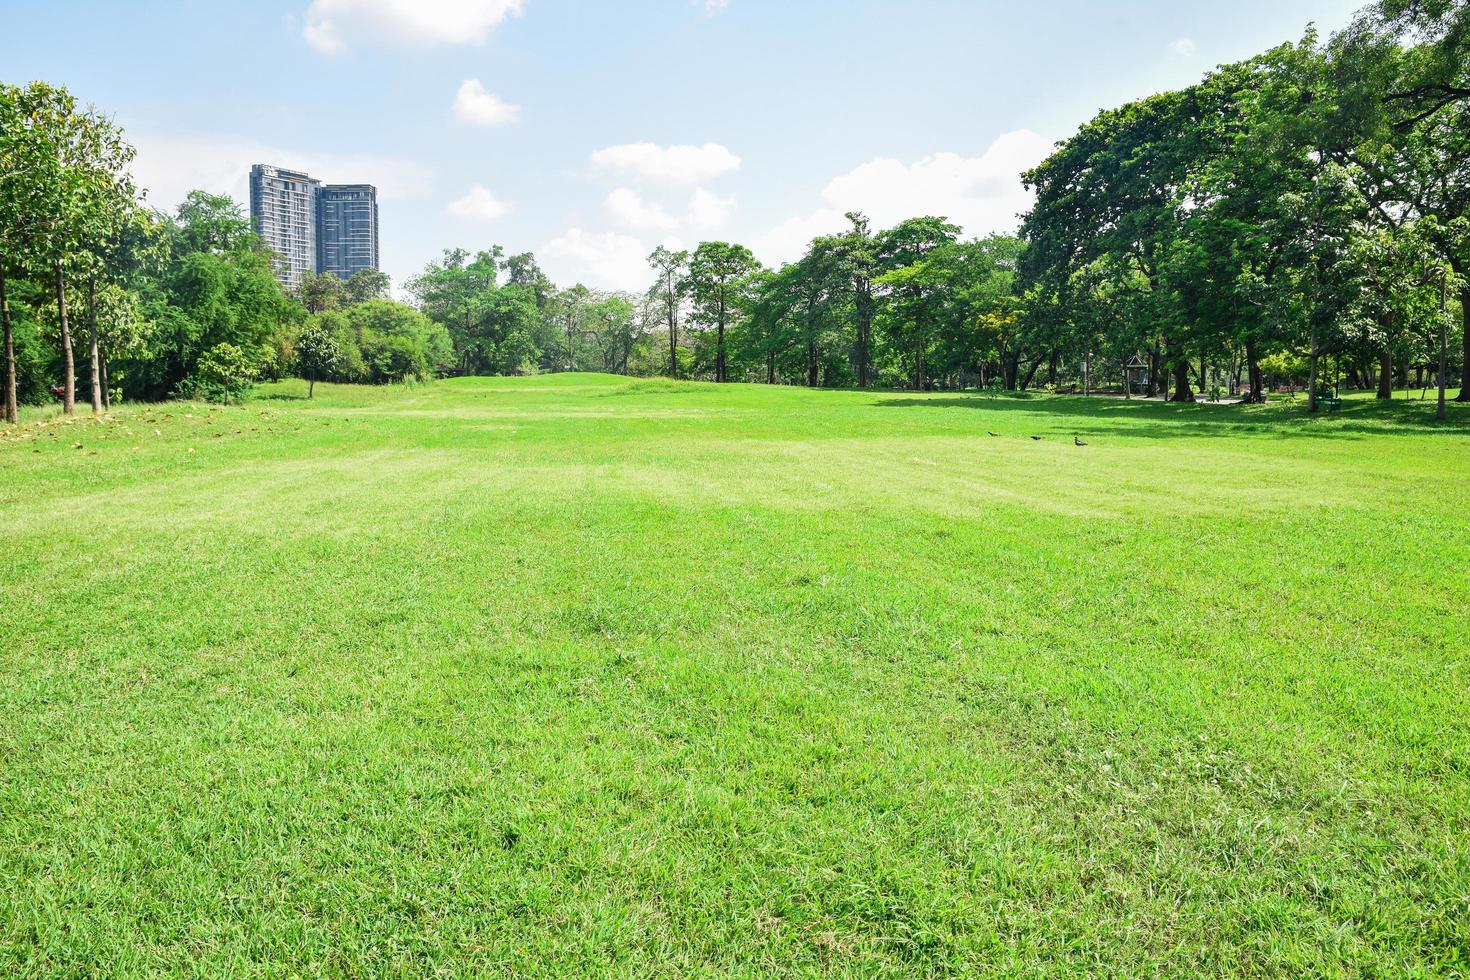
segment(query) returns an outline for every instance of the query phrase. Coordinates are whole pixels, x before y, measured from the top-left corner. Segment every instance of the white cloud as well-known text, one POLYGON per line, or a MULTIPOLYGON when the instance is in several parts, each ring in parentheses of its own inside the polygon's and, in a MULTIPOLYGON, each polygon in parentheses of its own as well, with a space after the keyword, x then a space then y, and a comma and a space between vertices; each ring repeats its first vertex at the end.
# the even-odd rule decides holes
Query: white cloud
POLYGON ((483 84, 477 79, 467 79, 458 88, 454 105, 454 114, 462 121, 479 126, 498 126, 513 123, 519 120, 520 107, 506 103, 497 95, 487 92, 483 84))
POLYGON ((813 236, 841 231, 846 224, 843 216, 846 211, 863 211, 877 227, 887 227, 907 218, 926 215, 942 216, 963 227, 968 236, 1016 229, 1019 215, 1031 207, 1032 195, 1023 188, 1019 174, 1044 160, 1052 151, 1052 145, 1033 131, 1021 130, 1000 136, 981 157, 967 158, 949 152, 933 154, 910 164, 887 158, 874 159, 831 181, 822 192, 824 207, 811 214, 784 222, 758 241, 761 256, 769 261, 787 261, 798 257, 813 236))
POLYGON ((695 189, 682 213, 674 213, 662 204, 649 200, 632 188, 620 187, 609 194, 603 204, 610 218, 620 225, 635 231, 673 231, 681 228, 708 230, 722 226, 728 221, 736 206, 734 196, 722 197, 702 188, 695 189))
POLYGON ((564 285, 580 282, 592 287, 642 292, 653 278, 646 259, 652 248, 638 238, 618 233, 597 233, 574 227, 540 247, 535 253, 553 280, 564 285))
POLYGON ((377 186, 380 200, 389 201, 422 197, 428 193, 432 180, 432 170, 419 163, 398 158, 291 150, 246 139, 223 136, 168 137, 132 132, 128 134, 138 151, 132 170, 138 185, 148 190, 148 205, 170 211, 193 189, 228 195, 242 204, 248 204, 248 180, 251 164, 266 163, 306 172, 329 183, 368 183, 377 186))
POLYGON ((727 10, 729 5, 729 0, 690 0, 691 6, 702 7, 707 17, 713 17, 727 10))
POLYGON ((597 167, 655 182, 697 185, 738 170, 741 164, 740 158, 720 144, 660 146, 646 141, 603 148, 592 153, 591 162, 597 167))
POLYGON ((314 48, 326 54, 338 54, 354 43, 369 40, 425 45, 440 44, 481 44, 492 29, 509 17, 520 15, 524 0, 313 0, 306 11, 303 36, 314 48))
POLYGON ((636 230, 671 230, 679 227, 680 221, 661 206, 647 201, 635 190, 624 186, 611 192, 604 201, 605 209, 614 221, 626 227, 636 230))
POLYGON ((690 202, 686 220, 687 224, 695 228, 710 229, 720 227, 728 221, 736 206, 735 198, 731 196, 722 197, 702 188, 695 190, 690 202))
POLYGON ((510 206, 498 198, 484 186, 475 185, 467 195, 450 203, 446 211, 455 218, 466 221, 493 222, 505 216, 510 210, 510 206))
POLYGON ((1175 40, 1170 44, 1169 49, 1172 54, 1177 57, 1183 59, 1192 59, 1197 52, 1197 43, 1191 38, 1183 37, 1175 40))

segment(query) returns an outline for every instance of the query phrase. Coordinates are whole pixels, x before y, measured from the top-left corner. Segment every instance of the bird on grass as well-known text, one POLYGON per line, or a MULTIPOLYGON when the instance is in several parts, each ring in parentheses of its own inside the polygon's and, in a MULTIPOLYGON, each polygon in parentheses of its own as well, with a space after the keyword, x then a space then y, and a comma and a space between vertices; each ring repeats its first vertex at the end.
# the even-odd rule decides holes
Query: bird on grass
POLYGON ((1088 445, 1088 444, 1079 438, 1074 436, 1074 444, 1079 447, 1084 447, 1088 445))
POLYGON ((1042 441, 1043 437, 1034 435, 1030 437, 1033 441, 1042 441))
POLYGON ((987 434, 992 437, 999 437, 999 434, 992 431, 987 434))

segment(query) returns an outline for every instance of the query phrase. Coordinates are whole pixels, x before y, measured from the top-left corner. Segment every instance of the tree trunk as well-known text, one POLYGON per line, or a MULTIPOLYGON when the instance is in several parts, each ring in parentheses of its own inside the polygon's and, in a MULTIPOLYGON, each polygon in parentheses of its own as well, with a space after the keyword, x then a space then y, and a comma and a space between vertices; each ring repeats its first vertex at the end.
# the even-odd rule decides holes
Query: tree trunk
POLYGON ((671 306, 668 316, 670 364, 670 375, 671 379, 677 380, 678 376, 677 353, 677 320, 676 315, 671 306))
POLYGON ((775 359, 775 352, 769 352, 767 356, 767 384, 772 385, 776 384, 775 359))
POLYGON ((3 324, 3 331, 5 366, 4 391, 4 421, 14 424, 18 422, 18 395, 17 364, 15 356, 13 330, 9 309, 4 272, 0 268, 0 324, 3 324))
POLYGON ((721 317, 717 325, 716 379, 716 383, 725 383, 727 379, 726 370, 725 325, 722 312, 721 317))
POLYGON ((1264 404, 1265 398, 1262 374, 1259 364, 1258 355, 1253 341, 1248 341, 1246 345, 1246 359, 1249 382, 1249 394, 1247 400, 1249 404, 1264 404))
POLYGON ((1202 354, 1200 358, 1198 375, 1199 379, 1199 393, 1206 396, 1209 394, 1207 386, 1207 372, 1208 370, 1205 356, 1202 354))
POLYGON ((93 414, 100 414, 102 410, 102 402, 97 317, 96 282, 95 276, 89 279, 88 288, 88 297, 89 309, 88 313, 91 401, 93 414))
POLYGON ((1041 365, 1041 358, 1039 357, 1033 361, 1026 374, 1019 382, 1019 390, 1023 391, 1027 391, 1031 385, 1041 365))
MULTIPOLYGON (((1448 328, 1447 321, 1448 316, 1448 282, 1446 277, 1441 276, 1441 305, 1437 411, 1436 418, 1440 421, 1447 421, 1448 328)), ((1465 383, 1462 377, 1462 389, 1465 383)))
POLYGON ((1167 386, 1164 380, 1163 362, 1159 349, 1155 347, 1149 351, 1149 376, 1146 388, 1146 397, 1151 398, 1161 393, 1167 398, 1167 386))
POLYGON ((815 340, 809 340, 808 345, 808 387, 813 388, 817 388, 819 381, 819 365, 815 340))
MULTIPOLYGON (((1460 390, 1456 400, 1460 402, 1470 402, 1470 282, 1462 286, 1460 296, 1462 307, 1462 318, 1463 324, 1462 333, 1463 355, 1460 383, 1460 390)), ((1464 275, 1463 263, 1456 263, 1455 268, 1458 275, 1464 275)))
POLYGON ((1320 353, 1317 332, 1315 324, 1312 329, 1310 340, 1310 361, 1308 395, 1308 413, 1316 413, 1318 409, 1318 402, 1317 395, 1320 353))
POLYGON ((58 261, 55 265, 55 282, 60 334, 64 366, 64 382, 63 405, 64 413, 70 415, 75 412, 75 362, 66 309, 64 272, 61 264, 58 261))
POLYGON ((857 361, 858 384, 860 388, 868 388, 870 381, 869 370, 872 314, 866 307, 868 302, 860 298, 858 304, 857 331, 857 361))
POLYGON ((100 358, 102 395, 102 400, 104 411, 110 411, 111 406, 109 382, 108 361, 105 345, 99 350, 100 358))
POLYGON ((1177 402, 1192 403, 1196 400, 1190 382, 1190 365, 1187 359, 1181 355, 1174 360, 1174 391, 1173 400, 1177 402))
POLYGON ((1382 400, 1388 400, 1392 398, 1393 388, 1393 379, 1392 372, 1393 368, 1391 352, 1386 348, 1378 353, 1379 366, 1377 392, 1376 397, 1382 400))
POLYGON ((310 400, 314 399, 314 390, 315 378, 313 377, 308 379, 308 399, 310 400))

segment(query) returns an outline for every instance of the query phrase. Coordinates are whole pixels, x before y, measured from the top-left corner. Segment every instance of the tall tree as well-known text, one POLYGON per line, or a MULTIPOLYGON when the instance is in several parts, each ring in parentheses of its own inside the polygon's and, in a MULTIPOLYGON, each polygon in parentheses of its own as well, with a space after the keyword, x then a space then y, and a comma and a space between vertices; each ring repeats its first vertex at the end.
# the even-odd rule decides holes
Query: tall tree
POLYGON ((1470 104, 1470 5, 1463 0, 1380 0, 1361 14, 1351 30, 1345 33, 1349 41, 1364 47, 1408 47, 1413 49, 1413 70, 1382 92, 1382 99, 1393 115, 1396 129, 1408 131, 1452 106, 1470 104))
POLYGON ((489 361, 493 358, 494 332, 486 321, 488 312, 497 307, 499 262, 502 250, 498 246, 472 254, 462 249, 445 250, 440 261, 430 264, 422 274, 410 280, 408 286, 424 313, 447 329, 458 355, 458 370, 465 374, 488 369, 489 361))
POLYGON ((812 243, 811 250, 827 253, 842 277, 849 297, 855 332, 852 361, 859 388, 866 388, 871 383, 873 331, 877 307, 875 280, 881 273, 877 241, 872 233, 869 219, 860 212, 848 212, 846 218, 850 224, 848 231, 840 235, 820 238, 812 243))
POLYGON ((112 179, 99 181, 94 220, 87 224, 77 265, 86 278, 89 374, 91 407, 94 414, 101 413, 108 399, 103 371, 102 334, 99 325, 99 287, 126 276, 144 262, 155 241, 150 238, 148 221, 136 203, 136 192, 128 175, 122 172, 112 179))
POLYGON ((766 383, 775 385, 778 380, 778 365, 796 340, 791 315, 793 307, 791 282, 795 275, 793 267, 788 266, 778 271, 762 269, 753 276, 752 289, 753 297, 748 316, 746 338, 751 358, 759 360, 764 366, 766 383))
POLYGON ((1198 322, 1184 316, 1175 291, 1181 281, 1176 260, 1186 240, 1186 223, 1196 204, 1196 175, 1227 145, 1238 120, 1232 109, 1230 92, 1199 84, 1183 91, 1155 96, 1099 115, 1023 179, 1037 194, 1036 204, 1026 218, 1023 233, 1029 241, 1026 284, 1042 283, 1054 291, 1089 264, 1102 263, 1120 287, 1142 290, 1146 315, 1155 328, 1155 347, 1174 374, 1174 399, 1194 401, 1189 381, 1189 347, 1198 340, 1198 322))
POLYGON ((759 279, 759 290, 752 303, 752 318, 766 354, 768 379, 774 381, 780 356, 788 350, 800 358, 791 366, 802 371, 807 386, 815 388, 823 384, 823 367, 831 373, 833 349, 839 344, 840 327, 835 315, 846 285, 846 279, 832 252, 813 248, 799 260, 759 279))
MULTIPOLYGON (((64 377, 64 412, 74 412, 75 390, 75 362, 66 299, 66 271, 83 263, 85 244, 95 240, 109 219, 132 153, 116 126, 93 109, 81 107, 66 90, 38 82, 21 89, 9 89, 4 151, 27 188, 18 192, 10 177, 7 211, 14 216, 18 207, 25 209, 23 254, 37 267, 45 266, 54 284, 64 377)), ((19 223, 12 216, 9 237, 16 242, 19 223)))
POLYGON ((671 378, 678 379, 679 314, 684 297, 682 285, 686 277, 690 258, 688 252, 683 250, 673 251, 660 244, 647 259, 656 274, 656 280, 650 291, 650 296, 658 305, 668 332, 669 354, 669 373, 671 378))
POLYGON ((926 387, 925 358, 939 324, 943 290, 949 279, 937 265, 927 262, 932 253, 957 240, 961 228, 940 217, 927 216, 905 220, 877 237, 877 252, 882 273, 876 281, 886 292, 881 318, 896 346, 909 352, 911 359, 911 383, 917 391, 926 387))
POLYGON ((116 220, 109 228, 106 236, 98 240, 88 283, 89 317, 94 403, 99 399, 104 410, 110 408, 109 360, 114 347, 121 346, 135 352, 148 325, 140 316, 137 289, 161 270, 167 254, 166 226, 152 214, 124 196, 117 200, 116 220))
POLYGON ((551 316, 558 325, 564 338, 564 370, 570 372, 577 371, 576 352, 578 339, 587 334, 587 319, 593 299, 592 292, 584 285, 579 283, 571 287, 560 291, 554 296, 551 306, 551 316))
POLYGON ((176 252, 183 253, 233 254, 259 245, 248 217, 239 204, 226 195, 214 195, 199 189, 188 193, 174 213, 175 226, 176 252))
POLYGON ((44 199, 52 188, 42 177, 50 167, 51 160, 30 121, 33 92, 0 82, 0 325, 3 329, 4 363, 4 420, 18 423, 18 373, 13 322, 9 302, 8 277, 24 270, 33 257, 44 199))
POLYGON ((636 300, 619 292, 594 296, 588 316, 602 356, 602 368, 608 373, 627 374, 633 347, 641 333, 636 300))
POLYGON ((733 318, 742 308, 748 296, 747 289, 751 275, 760 267, 753 254, 747 247, 723 242, 707 242, 701 244, 691 255, 682 288, 692 301, 693 316, 696 321, 715 328, 717 333, 715 367, 715 382, 722 383, 728 382, 726 344, 726 332, 733 318))

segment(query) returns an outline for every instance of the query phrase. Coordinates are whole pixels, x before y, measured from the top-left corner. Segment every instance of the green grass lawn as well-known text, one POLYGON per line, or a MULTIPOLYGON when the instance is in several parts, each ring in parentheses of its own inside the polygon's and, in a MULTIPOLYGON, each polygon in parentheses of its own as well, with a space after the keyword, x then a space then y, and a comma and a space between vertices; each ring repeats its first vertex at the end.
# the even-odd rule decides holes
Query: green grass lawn
POLYGON ((1470 967, 1470 410, 1436 426, 1432 403, 1351 401, 1332 417, 1308 418, 1299 406, 1232 407, 711 386, 584 376, 454 381, 394 390, 284 384, 244 407, 130 406, 109 420, 41 421, 0 438, 0 975, 673 975, 1231 974, 1454 975, 1470 967))

